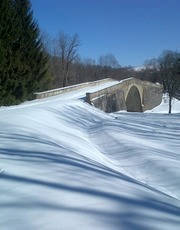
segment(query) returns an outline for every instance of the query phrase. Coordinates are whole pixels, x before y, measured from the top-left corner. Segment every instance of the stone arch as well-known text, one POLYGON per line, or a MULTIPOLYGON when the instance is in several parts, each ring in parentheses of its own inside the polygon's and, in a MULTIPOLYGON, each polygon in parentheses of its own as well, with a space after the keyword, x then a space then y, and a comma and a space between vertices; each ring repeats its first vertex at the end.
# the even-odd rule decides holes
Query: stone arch
POLYGON ((130 89, 126 98, 126 107, 128 112, 142 112, 142 106, 140 93, 137 87, 133 85, 130 89))

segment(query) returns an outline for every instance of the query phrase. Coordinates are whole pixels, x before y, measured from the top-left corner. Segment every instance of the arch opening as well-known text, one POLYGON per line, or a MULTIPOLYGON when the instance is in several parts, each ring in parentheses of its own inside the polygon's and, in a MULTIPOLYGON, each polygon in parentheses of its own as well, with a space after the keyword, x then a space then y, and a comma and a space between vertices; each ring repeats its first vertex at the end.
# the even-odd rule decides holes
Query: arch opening
POLYGON ((142 108, 140 94, 138 88, 136 86, 132 86, 129 91, 126 99, 126 107, 128 112, 142 112, 142 108))

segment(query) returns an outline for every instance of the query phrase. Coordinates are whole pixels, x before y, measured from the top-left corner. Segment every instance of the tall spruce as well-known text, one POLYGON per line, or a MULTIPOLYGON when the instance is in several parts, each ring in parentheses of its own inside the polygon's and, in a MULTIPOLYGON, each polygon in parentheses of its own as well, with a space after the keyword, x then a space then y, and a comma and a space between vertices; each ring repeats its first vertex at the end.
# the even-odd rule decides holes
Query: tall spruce
POLYGON ((15 96, 15 92, 17 85, 18 80, 17 82, 15 71, 16 72, 17 67, 18 49, 18 44, 17 46, 18 39, 18 35, 20 30, 19 25, 19 20, 15 11, 13 3, 11 0, 1 0, 0 3, 0 105, 6 105, 13 104, 17 102, 17 100, 15 96))
POLYGON ((20 62, 22 65, 20 69, 21 71, 20 75, 21 77, 21 81, 19 84, 16 96, 17 98, 20 97, 24 99, 32 99, 33 92, 42 90, 47 89, 51 79, 51 75, 49 71, 48 64, 48 58, 44 51, 42 42, 40 36, 40 32, 38 26, 36 22, 33 18, 33 12, 31 8, 31 4, 29 0, 14 0, 15 6, 16 11, 20 19, 20 25, 21 31, 19 35, 19 41, 21 53, 20 56, 20 62))
POLYGON ((16 104, 20 102, 28 99, 32 99, 33 92, 41 90, 47 89, 51 80, 51 75, 49 71, 48 64, 48 58, 44 51, 42 42, 40 36, 39 28, 36 22, 33 18, 33 13, 31 8, 31 4, 29 0, 1 0, 0 3, 0 73, 0 105, 7 105, 16 104))

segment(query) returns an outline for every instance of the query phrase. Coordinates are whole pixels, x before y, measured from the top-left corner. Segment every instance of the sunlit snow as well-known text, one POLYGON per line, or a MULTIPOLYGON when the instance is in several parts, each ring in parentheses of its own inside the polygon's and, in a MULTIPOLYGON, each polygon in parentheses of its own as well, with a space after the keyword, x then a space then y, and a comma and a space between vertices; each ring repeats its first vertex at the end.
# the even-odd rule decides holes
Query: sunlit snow
POLYGON ((112 114, 107 114, 95 108, 84 102, 85 92, 92 89, 84 89, 44 99, 24 103, 18 106, 1 107, 0 114, 0 230, 140 230, 171 230, 180 229, 180 124, 180 102, 175 99, 173 107, 173 114, 169 115, 167 101, 163 100, 162 104, 151 111, 144 113, 134 113, 120 112, 112 114))

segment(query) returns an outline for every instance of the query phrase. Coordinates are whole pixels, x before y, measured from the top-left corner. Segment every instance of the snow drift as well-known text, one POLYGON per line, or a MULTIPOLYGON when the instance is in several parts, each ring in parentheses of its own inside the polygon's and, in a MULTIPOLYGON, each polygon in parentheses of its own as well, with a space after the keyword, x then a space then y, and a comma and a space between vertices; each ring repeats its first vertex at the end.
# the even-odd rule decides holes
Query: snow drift
MULTIPOLYGON (((82 100, 84 91, 81 90, 54 97, 25 103, 18 106, 0 108, 0 224, 0 230, 35 230, 73 230, 90 230, 94 229, 101 230, 131 230, 147 229, 172 230, 179 229, 180 223, 180 128, 179 113, 169 115, 160 113, 164 104, 153 110, 159 113, 125 113, 107 114, 89 105, 82 100)), ((180 112, 180 103, 176 100, 176 112, 180 112)))

